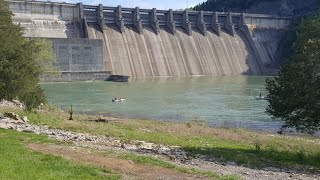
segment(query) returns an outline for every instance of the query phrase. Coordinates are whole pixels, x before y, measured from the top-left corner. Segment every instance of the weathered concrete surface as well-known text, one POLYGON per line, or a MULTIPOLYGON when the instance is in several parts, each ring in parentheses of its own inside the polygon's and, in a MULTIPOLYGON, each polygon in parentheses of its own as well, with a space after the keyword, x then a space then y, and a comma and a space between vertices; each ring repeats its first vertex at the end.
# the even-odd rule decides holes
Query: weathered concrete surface
POLYGON ((59 39, 55 38, 53 39, 49 39, 53 44, 53 49, 56 55, 56 60, 55 64, 59 67, 62 72, 95 72, 104 71, 103 50, 103 44, 101 40, 85 39, 59 39))
POLYGON ((100 71, 102 72, 63 72, 59 75, 50 75, 40 76, 40 80, 42 81, 49 82, 59 82, 64 81, 62 82, 69 81, 86 81, 101 80, 105 80, 110 76, 111 72, 105 71, 106 72, 100 71))
POLYGON ((54 49, 57 59, 56 64, 65 72, 91 72, 110 71, 114 74, 125 75, 133 77, 148 77, 167 76, 171 77, 239 75, 243 74, 252 75, 258 75, 269 74, 274 71, 278 61, 277 52, 278 45, 284 33, 291 22, 290 18, 265 15, 215 12, 188 12, 140 9, 113 7, 95 6, 76 4, 45 2, 37 2, 9 1, 10 8, 15 15, 13 19, 15 23, 19 23, 25 28, 24 36, 28 37, 59 38, 63 39, 53 41, 54 49), (240 31, 245 27, 246 31, 240 31))
POLYGON ((78 22, 79 18, 79 12, 78 8, 75 4, 55 3, 48 3, 44 2, 40 3, 36 2, 10 1, 9 4, 10 9, 14 14, 13 21, 19 23, 25 29, 23 34, 27 37, 38 37, 61 38, 80 38, 84 36, 83 31, 82 31, 78 22))
POLYGON ((104 40, 106 56, 105 59, 107 70, 111 71, 115 74, 129 75, 135 77, 175 76, 210 75, 218 76, 225 75, 237 75, 241 74, 258 75, 263 73, 247 41, 239 31, 234 37, 224 32, 221 33, 220 37, 209 29, 205 37, 201 32, 194 28, 191 37, 180 28, 177 28, 176 36, 172 34, 168 28, 161 27, 158 36, 151 27, 144 27, 144 35, 138 34, 132 26, 126 26, 124 34, 117 31, 115 26, 108 26, 101 32, 95 24, 89 24, 90 33, 90 37, 104 40))

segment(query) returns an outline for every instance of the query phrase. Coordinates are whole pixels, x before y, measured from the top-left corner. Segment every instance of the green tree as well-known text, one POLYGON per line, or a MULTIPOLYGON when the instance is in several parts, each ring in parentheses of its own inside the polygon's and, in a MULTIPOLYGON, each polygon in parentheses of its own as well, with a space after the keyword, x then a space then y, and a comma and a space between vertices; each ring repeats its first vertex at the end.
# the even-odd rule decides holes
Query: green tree
POLYGON ((4 0, 0 0, 0 73, 0 99, 8 99, 6 100, 18 99, 24 102, 29 110, 46 101, 43 91, 40 86, 38 78, 40 74, 53 68, 52 61, 54 58, 51 45, 47 41, 39 39, 30 40, 22 37, 22 33, 23 29, 18 25, 12 24, 12 14, 8 9, 7 5, 4 0))
POLYGON ((266 88, 270 95, 269 104, 266 112, 270 114, 275 118, 279 118, 284 121, 284 124, 282 130, 286 128, 295 128, 297 131, 310 133, 311 134, 320 129, 320 17, 311 19, 303 20, 298 29, 298 35, 294 47, 294 53, 291 62, 285 65, 274 79, 267 79, 267 83, 266 88))
MULTIPOLYGON (((267 0, 207 0, 207 1, 197 5, 197 6, 194 7, 194 10, 214 11, 227 11, 238 12, 242 12, 254 5, 262 1, 269 1, 267 0)), ((276 1, 274 0, 268 0, 271 1, 276 1)))

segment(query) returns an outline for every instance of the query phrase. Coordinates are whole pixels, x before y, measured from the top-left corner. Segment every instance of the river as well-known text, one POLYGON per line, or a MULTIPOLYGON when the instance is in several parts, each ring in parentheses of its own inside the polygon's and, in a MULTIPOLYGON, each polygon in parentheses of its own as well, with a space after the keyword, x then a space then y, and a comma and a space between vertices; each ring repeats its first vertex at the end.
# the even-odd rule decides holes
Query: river
POLYGON ((75 112, 85 112, 106 114, 118 117, 122 117, 171 121, 205 121, 210 125, 214 126, 247 128, 252 130, 275 131, 281 126, 280 122, 272 120, 270 116, 265 113, 268 102, 264 100, 255 100, 254 96, 260 92, 265 95, 265 81, 266 77, 256 76, 226 76, 222 77, 202 77, 180 78, 164 78, 131 80, 127 83, 121 83, 101 81, 83 82, 51 83, 43 83, 42 86, 50 103, 66 109, 72 104, 75 112), (120 103, 112 103, 112 98, 117 96, 126 98, 126 102, 120 103))

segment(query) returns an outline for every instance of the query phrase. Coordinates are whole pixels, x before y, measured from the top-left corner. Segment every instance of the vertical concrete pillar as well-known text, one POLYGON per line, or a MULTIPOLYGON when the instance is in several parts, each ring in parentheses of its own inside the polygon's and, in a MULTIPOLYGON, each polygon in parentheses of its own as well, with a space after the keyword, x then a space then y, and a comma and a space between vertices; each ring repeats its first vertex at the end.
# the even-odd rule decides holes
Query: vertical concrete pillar
POLYGON ((232 20, 232 14, 233 13, 229 12, 228 11, 226 24, 225 26, 227 31, 229 31, 229 33, 233 36, 234 36, 236 32, 235 33, 235 28, 233 23, 232 20))
POLYGON ((139 7, 136 7, 134 11, 134 25, 137 29, 140 34, 143 32, 142 23, 140 17, 140 12, 139 7))
POLYGON ((82 3, 78 3, 79 17, 78 21, 80 26, 81 33, 83 34, 84 38, 88 38, 88 26, 86 20, 84 16, 83 8, 83 4, 82 3))
POLYGON ((241 13, 240 17, 239 26, 240 27, 247 25, 246 24, 246 23, 245 21, 246 17, 245 13, 241 13))
POLYGON ((101 30, 105 29, 105 21, 103 11, 103 5, 101 4, 99 4, 98 9, 98 23, 100 26, 101 30))
POLYGON ((213 18, 212 27, 215 33, 217 33, 218 36, 220 36, 221 32, 221 26, 218 19, 218 12, 214 12, 213 18))
POLYGON ((156 8, 153 8, 150 14, 149 13, 150 18, 150 22, 151 26, 155 32, 157 34, 158 34, 160 30, 159 26, 159 22, 157 18, 156 8))
POLYGON ((183 21, 182 25, 183 27, 186 31, 189 36, 193 35, 192 34, 191 23, 189 20, 188 12, 189 11, 185 10, 183 16, 183 21))
POLYGON ((204 18, 203 11, 200 11, 198 15, 197 25, 199 29, 200 29, 204 36, 208 35, 207 34, 207 31, 206 24, 204 20, 204 18))
POLYGON ((78 3, 79 15, 79 21, 83 20, 84 16, 83 9, 83 3, 78 3))
POLYGON ((176 27, 175 22, 173 16, 173 10, 171 9, 169 9, 169 11, 167 15, 167 26, 171 31, 174 36, 176 33, 176 27))
POLYGON ((122 9, 120 5, 116 8, 116 24, 119 29, 120 32, 123 33, 125 29, 124 26, 124 21, 122 15, 122 9))

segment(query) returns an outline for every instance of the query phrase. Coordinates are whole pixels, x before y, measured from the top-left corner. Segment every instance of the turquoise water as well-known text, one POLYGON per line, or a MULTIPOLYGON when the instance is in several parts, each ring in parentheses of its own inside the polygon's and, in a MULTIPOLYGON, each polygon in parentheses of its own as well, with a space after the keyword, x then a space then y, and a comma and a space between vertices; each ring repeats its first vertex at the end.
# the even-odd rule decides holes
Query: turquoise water
POLYGON ((267 101, 261 100, 255 100, 253 96, 257 95, 261 92, 265 94, 265 77, 239 76, 229 76, 227 77, 211 77, 173 78, 145 79, 132 80, 127 83, 121 83, 100 81, 86 82, 50 83, 46 83, 42 84, 50 103, 54 104, 66 109, 72 104, 75 112, 95 112, 120 117, 138 118, 171 121, 188 121, 193 120, 206 121, 211 125, 217 126, 240 127, 248 128, 256 130, 268 130, 273 131, 279 127, 281 123, 273 121, 265 112, 267 105, 267 101), (112 98, 117 96, 126 98, 126 102, 122 103, 112 103, 112 98))

